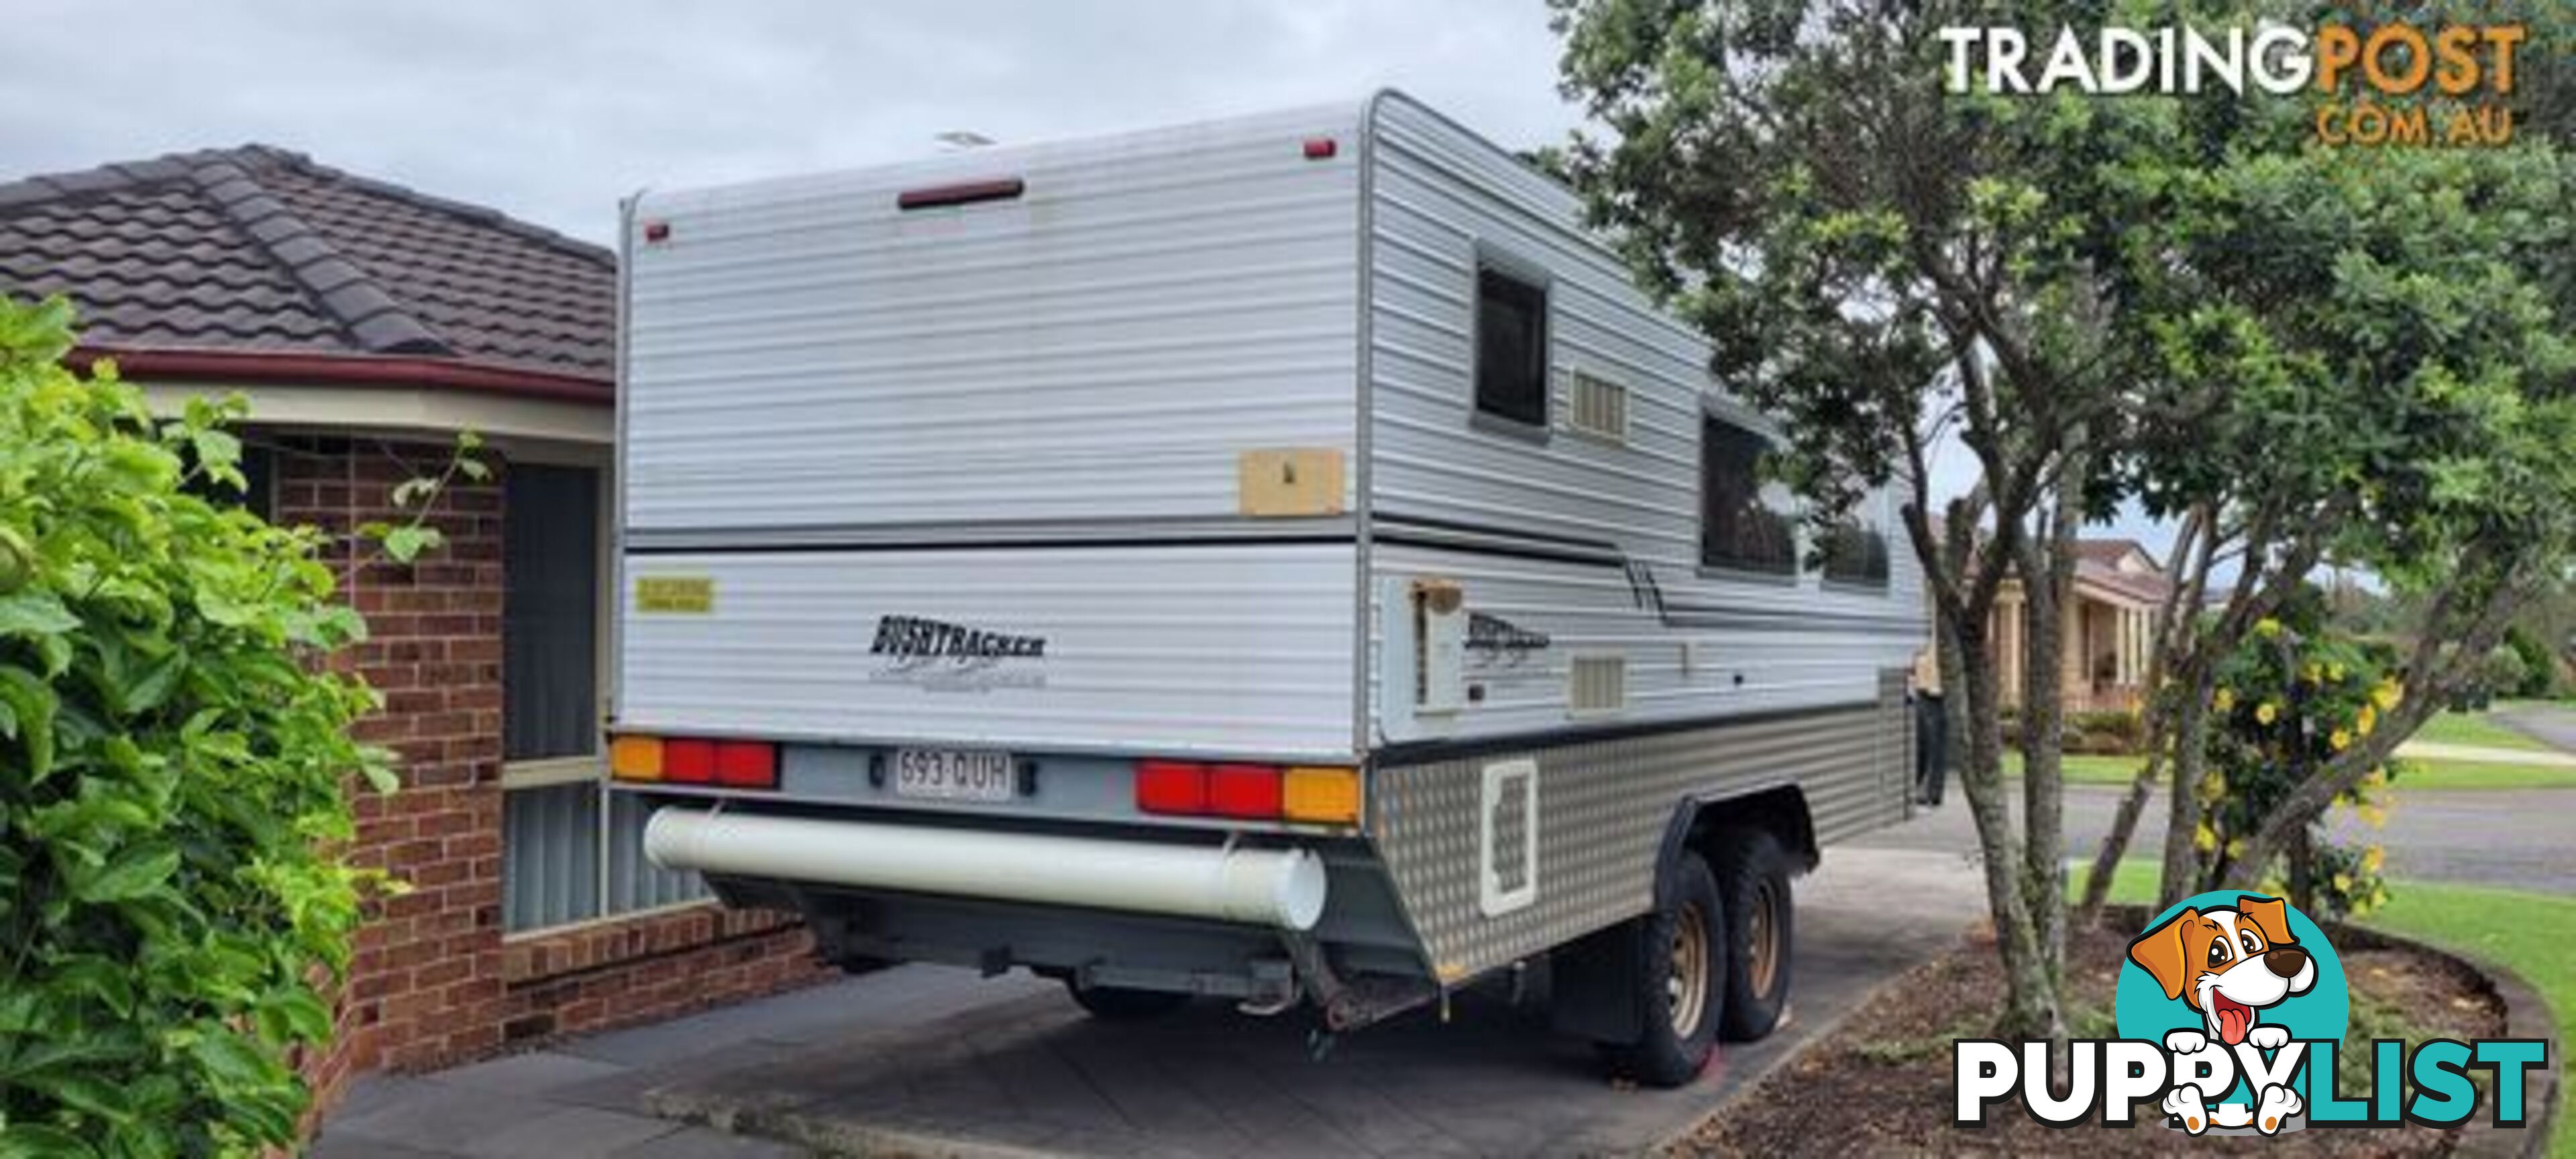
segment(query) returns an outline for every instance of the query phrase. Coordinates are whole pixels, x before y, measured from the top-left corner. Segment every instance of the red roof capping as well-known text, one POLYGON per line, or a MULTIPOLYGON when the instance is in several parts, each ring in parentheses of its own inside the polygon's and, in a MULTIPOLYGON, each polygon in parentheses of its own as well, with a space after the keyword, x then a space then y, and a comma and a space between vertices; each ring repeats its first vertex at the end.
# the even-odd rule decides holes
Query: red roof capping
POLYGON ((297 153, 252 144, 0 184, 0 291, 25 298, 64 294, 79 308, 80 360, 112 356, 132 378, 431 386, 605 404, 613 401, 615 259, 612 252, 497 213, 326 168, 297 153))

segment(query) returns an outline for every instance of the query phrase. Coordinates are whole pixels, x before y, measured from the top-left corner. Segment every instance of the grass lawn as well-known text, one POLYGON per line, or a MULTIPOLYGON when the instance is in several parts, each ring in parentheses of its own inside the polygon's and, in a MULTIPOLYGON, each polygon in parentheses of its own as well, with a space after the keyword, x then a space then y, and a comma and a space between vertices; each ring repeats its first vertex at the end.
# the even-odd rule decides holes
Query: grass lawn
MULTIPOLYGON (((2554 1012, 2560 1043, 2576 1042, 2576 958, 2568 949, 2576 944, 2576 898, 2526 891, 2462 885, 2402 881, 2390 883, 2390 902, 2363 922, 2509 968, 2542 993, 2554 1012)), ((2153 900, 2159 869, 2153 861, 2134 859, 2122 863, 2114 880, 2113 899, 2144 904, 2153 900)), ((2563 1099, 2552 1137, 2550 1155, 2576 1159, 2576 1113, 2570 1113, 2563 1099)), ((2071 885, 2080 891, 2084 866, 2073 869, 2071 885)), ((2552 1059, 2564 1076, 2564 1060, 2552 1059)))
MULTIPOLYGON (((2576 788, 2576 769, 2546 766, 2409 759, 2407 772, 2392 784, 2401 793, 2407 789, 2501 789, 2576 788)), ((2068 784, 2128 785, 2142 761, 2137 757, 2067 754, 2063 771, 2068 784)), ((2005 753, 2005 775, 2010 778, 2019 778, 2021 763, 2018 752, 2005 753)))
POLYGON ((2544 742, 2494 721, 2489 713, 2440 712, 2426 721, 2411 739, 2423 742, 2533 751, 2554 751, 2544 742))

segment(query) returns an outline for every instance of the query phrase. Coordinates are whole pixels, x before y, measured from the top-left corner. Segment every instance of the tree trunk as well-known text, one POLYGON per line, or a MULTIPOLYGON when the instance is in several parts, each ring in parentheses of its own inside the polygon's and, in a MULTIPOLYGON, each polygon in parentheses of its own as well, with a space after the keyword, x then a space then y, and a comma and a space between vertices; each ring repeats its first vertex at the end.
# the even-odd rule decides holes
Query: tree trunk
POLYGON ((2205 771, 2208 677, 2199 674, 2181 693, 2185 698, 2176 708, 2176 726, 2171 743, 2172 768, 2169 817, 2156 906, 2159 912, 2198 891, 2201 864, 2195 838, 2200 821, 2199 783, 2205 771))
POLYGON ((2040 951, 2042 967, 2054 983, 2063 977, 2066 853, 2063 836, 2063 757, 2065 621, 2072 600, 2075 520, 2074 496, 2061 487, 2047 534, 2028 544, 2022 554, 2025 638, 2020 748, 2023 756, 2024 848, 2021 885, 2040 951))
POLYGON ((2004 970, 2006 1003, 1995 1033, 2005 1039, 2063 1038, 2064 1023, 2055 973, 2048 968, 2042 940, 2026 904, 2019 869, 2021 858, 2001 779, 2000 679, 1981 633, 1958 630, 1968 719, 1967 759, 1959 774, 1975 822, 1999 957, 2004 970))

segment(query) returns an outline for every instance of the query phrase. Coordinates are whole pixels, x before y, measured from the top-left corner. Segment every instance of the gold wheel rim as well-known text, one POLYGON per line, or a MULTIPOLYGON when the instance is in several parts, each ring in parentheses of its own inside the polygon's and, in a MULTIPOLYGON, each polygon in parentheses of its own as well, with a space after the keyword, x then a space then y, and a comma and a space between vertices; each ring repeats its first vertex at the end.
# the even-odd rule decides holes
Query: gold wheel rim
POLYGON ((1708 927, 1705 915, 1697 904, 1685 903, 1675 916, 1666 985, 1671 1023, 1676 1037, 1686 1039, 1694 1034, 1705 1014, 1708 989, 1707 980, 1710 963, 1708 927))
POLYGON ((1772 990, 1780 958, 1779 927, 1776 919, 1777 893, 1766 883, 1757 888, 1751 912, 1748 916, 1749 984, 1751 994, 1768 995, 1772 990))

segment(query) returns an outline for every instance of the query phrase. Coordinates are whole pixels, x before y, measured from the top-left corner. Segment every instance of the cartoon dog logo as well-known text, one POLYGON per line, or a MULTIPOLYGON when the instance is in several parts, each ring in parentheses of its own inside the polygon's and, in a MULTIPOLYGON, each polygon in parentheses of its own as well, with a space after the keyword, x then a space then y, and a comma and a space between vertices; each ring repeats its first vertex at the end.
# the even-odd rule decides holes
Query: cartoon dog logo
MULTIPOLYGON (((2128 956, 2160 985, 2168 999, 2177 999, 2201 1015, 2206 1030, 2176 1029, 2165 1037, 2166 1048, 2178 1056, 2200 1052, 2214 1039, 2229 1048, 2245 1042, 2260 1050, 2277 1050, 2292 1041, 2288 1028, 2260 1023, 2261 1012, 2315 987, 2318 963, 2295 939, 2283 900, 2247 894, 2231 907, 2185 908, 2132 941, 2128 956)), ((2258 1091, 2255 1118, 2267 1134, 2304 1109, 2304 1099, 2277 1082, 2258 1091)), ((2177 1085, 2164 1107, 2196 1135, 2203 1129, 2205 1108, 2195 1087, 2177 1085)))

